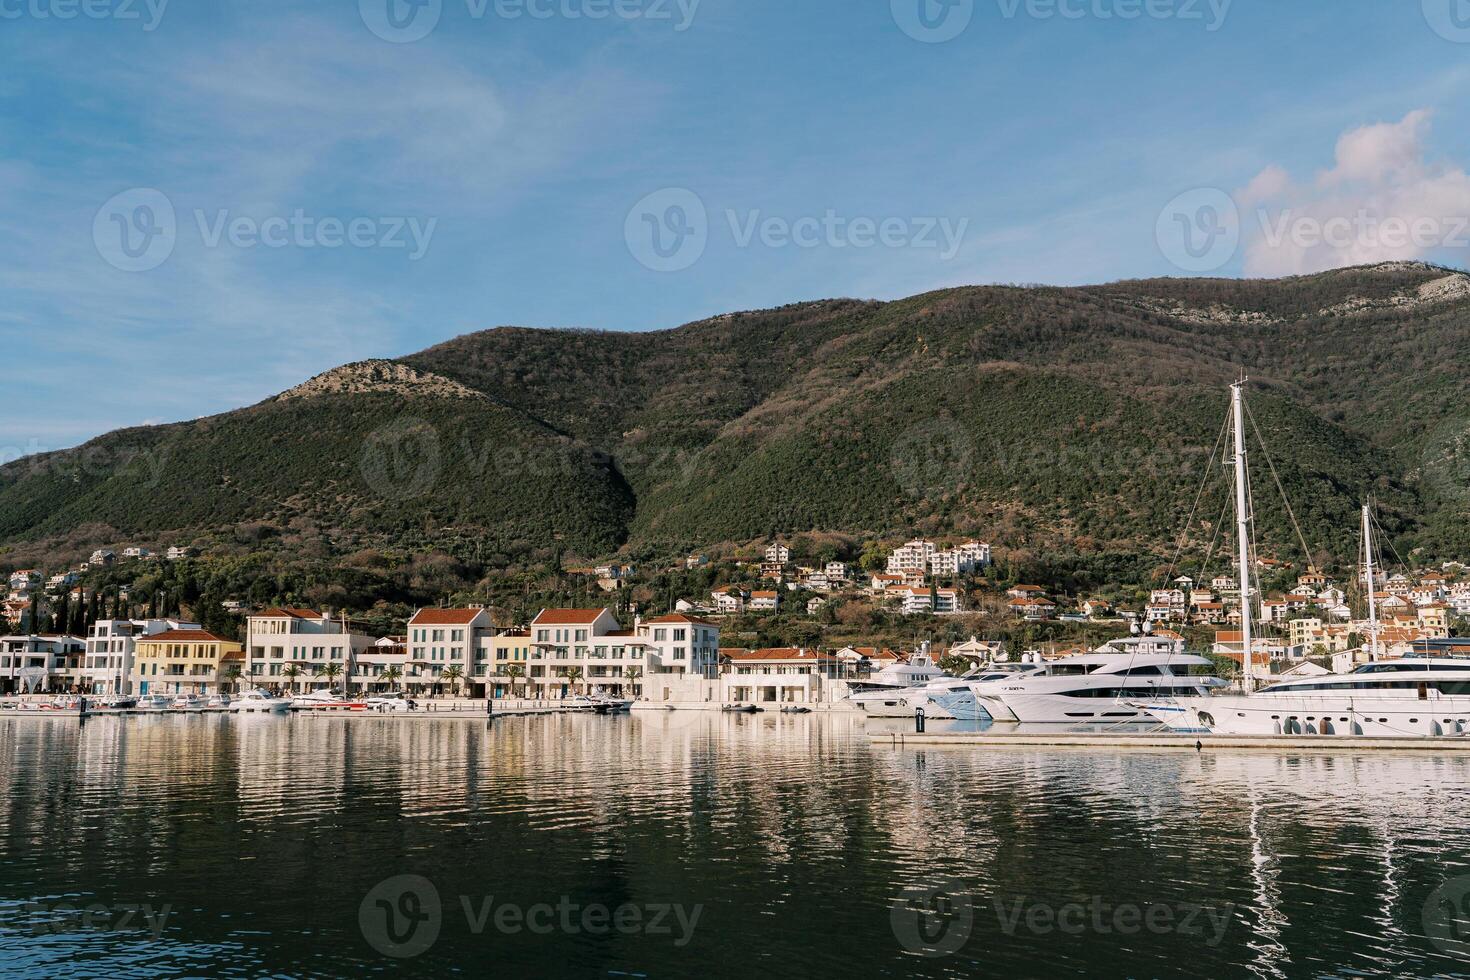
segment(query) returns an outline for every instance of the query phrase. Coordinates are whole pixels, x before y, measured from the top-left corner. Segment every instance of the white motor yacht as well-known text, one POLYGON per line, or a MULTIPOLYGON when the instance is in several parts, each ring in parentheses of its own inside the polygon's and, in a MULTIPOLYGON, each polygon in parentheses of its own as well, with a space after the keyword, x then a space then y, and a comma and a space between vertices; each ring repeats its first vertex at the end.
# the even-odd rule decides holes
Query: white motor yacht
POLYGON ((1302 677, 1276 682, 1252 694, 1220 694, 1146 703, 1149 714, 1173 729, 1227 735, 1347 735, 1377 737, 1455 737, 1470 734, 1470 660, 1452 658, 1408 657, 1364 664, 1349 673, 1302 677))
POLYGON ((1096 652, 1023 665, 1021 669, 988 679, 983 676, 968 684, 977 702, 995 721, 1058 724, 1116 724, 1153 720, 1139 701, 1203 695, 1227 683, 1209 674, 1191 673, 1191 669, 1214 667, 1207 658, 1183 653, 1132 653, 1096 652))
POLYGON ((936 665, 928 654, 920 652, 914 655, 909 661, 891 664, 864 680, 849 683, 856 690, 845 699, 862 709, 869 717, 911 717, 917 708, 924 707, 930 717, 940 718, 951 717, 946 710, 932 705, 926 689, 933 681, 957 681, 936 665))
POLYGON ((418 703, 399 694, 382 696, 372 696, 367 698, 365 702, 367 710, 381 713, 396 712, 403 712, 417 710, 418 703))
POLYGON ((337 692, 329 690, 320 690, 296 695, 291 701, 292 707, 311 710, 364 710, 366 706, 366 701, 352 701, 337 692))
POLYGON ((290 711, 292 703, 290 699, 276 697, 261 689, 255 689, 236 696, 231 699, 228 709, 231 713, 254 713, 283 714, 290 711))

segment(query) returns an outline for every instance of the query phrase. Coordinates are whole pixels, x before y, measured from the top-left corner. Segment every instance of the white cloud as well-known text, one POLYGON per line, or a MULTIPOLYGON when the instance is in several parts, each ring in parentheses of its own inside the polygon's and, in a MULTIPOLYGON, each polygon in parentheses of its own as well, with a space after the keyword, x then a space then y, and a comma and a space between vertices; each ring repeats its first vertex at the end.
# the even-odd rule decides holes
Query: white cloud
POLYGON ((1246 274, 1256 277, 1311 273, 1344 266, 1399 260, 1445 259, 1470 250, 1470 178, 1462 168, 1430 158, 1426 145, 1432 115, 1426 110, 1414 110, 1399 121, 1365 126, 1344 133, 1337 142, 1334 165, 1309 183, 1294 182, 1285 169, 1272 164, 1234 195, 1242 210, 1246 274))

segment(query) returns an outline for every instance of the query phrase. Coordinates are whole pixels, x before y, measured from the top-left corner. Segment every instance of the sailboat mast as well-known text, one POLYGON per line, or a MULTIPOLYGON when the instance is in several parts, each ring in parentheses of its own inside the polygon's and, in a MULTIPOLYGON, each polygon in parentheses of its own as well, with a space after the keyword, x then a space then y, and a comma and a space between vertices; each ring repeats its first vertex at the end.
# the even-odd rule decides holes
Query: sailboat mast
POLYGON ((1249 526, 1250 518, 1247 488, 1247 460, 1244 427, 1244 379, 1232 385, 1232 403, 1235 457, 1235 480, 1238 541, 1238 568, 1239 574, 1243 668, 1242 681, 1244 690, 1248 695, 1252 690, 1252 654, 1249 526))
POLYGON ((1379 630, 1376 606, 1376 576, 1373 555, 1370 505, 1365 504, 1362 509, 1363 540, 1365 561, 1364 565, 1367 590, 1367 597, 1370 626, 1370 661, 1378 661, 1379 639, 1379 630))

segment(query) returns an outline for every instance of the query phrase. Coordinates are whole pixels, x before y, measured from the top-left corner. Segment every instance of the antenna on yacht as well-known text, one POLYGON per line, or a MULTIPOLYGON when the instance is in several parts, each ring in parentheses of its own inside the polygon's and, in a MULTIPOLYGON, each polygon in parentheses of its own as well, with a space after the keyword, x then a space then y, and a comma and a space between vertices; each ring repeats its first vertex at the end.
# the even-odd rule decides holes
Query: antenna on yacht
POLYGON ((1371 504, 1365 504, 1362 509, 1363 536, 1368 609, 1370 624, 1370 662, 1376 662, 1379 658, 1379 630, 1376 606, 1376 574, 1374 565, 1371 522, 1371 504))
POLYGON ((1251 693, 1253 668, 1251 627, 1249 546, 1250 542, 1249 528, 1250 518, 1247 490, 1247 453, 1244 426, 1244 388, 1246 380, 1243 374, 1241 379, 1232 385, 1232 406, 1237 527, 1238 533, 1238 553, 1242 639, 1242 685, 1245 693, 1251 693))

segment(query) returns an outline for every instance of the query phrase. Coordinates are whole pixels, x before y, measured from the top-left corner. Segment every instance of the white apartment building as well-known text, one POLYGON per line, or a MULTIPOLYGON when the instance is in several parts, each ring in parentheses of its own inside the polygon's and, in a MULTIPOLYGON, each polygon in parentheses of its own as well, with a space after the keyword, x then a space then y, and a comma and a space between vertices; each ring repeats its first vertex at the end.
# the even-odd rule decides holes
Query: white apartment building
POLYGON ((492 640, 496 632, 490 610, 484 607, 420 609, 408 622, 406 683, 409 688, 423 690, 446 689, 457 685, 465 693, 475 694, 475 678, 483 678, 486 672, 476 667, 488 665, 493 658, 492 640), (452 667, 458 668, 459 681, 445 680, 443 675, 452 667))
POLYGON ((9 694, 48 691, 68 686, 72 683, 72 663, 79 660, 85 649, 85 643, 81 638, 68 635, 15 635, 0 637, 0 692, 9 694))
POLYGON ((823 572, 830 583, 846 581, 848 577, 848 566, 846 562, 834 561, 825 564, 823 572))
POLYGON ((781 598, 779 591, 759 590, 751 592, 748 606, 753 611, 766 611, 773 612, 779 610, 781 598))
POLYGON ((887 573, 898 575, 925 575, 929 567, 929 560, 938 550, 932 542, 921 540, 913 540, 891 552, 887 562, 887 573))
POLYGON ((531 655, 527 679, 531 697, 563 697, 588 691, 600 691, 628 696, 670 677, 713 677, 719 662, 719 628, 707 621, 679 613, 636 622, 633 631, 622 630, 610 609, 542 609, 530 626, 531 655), (574 667, 581 673, 575 682, 569 675, 574 667))
POLYGON ((305 691, 342 687, 353 673, 357 654, 375 644, 374 637, 349 632, 343 621, 313 610, 297 608, 273 608, 247 617, 244 675, 247 683, 305 691))
POLYGON ((542 609, 530 624, 530 660, 525 679, 527 695, 540 698, 561 697, 591 690, 620 691, 633 685, 628 670, 635 667, 639 675, 646 672, 644 649, 632 633, 622 630, 610 608, 596 609, 542 609), (567 676, 574 667, 581 672, 580 681, 567 676))
POLYGON ((741 590, 734 587, 713 591, 711 595, 716 612, 723 614, 739 614, 745 610, 746 602, 746 594, 741 590))
POLYGON ((940 588, 932 590, 920 587, 903 586, 889 591, 900 600, 903 615, 948 614, 960 611, 959 591, 951 588, 940 588))
POLYGON ((635 623, 635 634, 645 645, 648 675, 674 674, 713 677, 719 662, 719 629, 714 623, 682 614, 671 614, 635 623))
POLYGON ((79 682, 88 692, 97 695, 129 695, 135 693, 133 679, 135 646, 139 638, 173 630, 201 630, 199 624, 173 619, 120 620, 108 619, 95 622, 86 637, 79 682))
POLYGON ((975 541, 968 541, 952 549, 941 550, 933 542, 917 539, 907 543, 890 554, 887 564, 887 573, 909 576, 926 574, 953 578, 981 569, 990 562, 990 545, 975 541))
POLYGON ((9 576, 9 588, 12 593, 28 592, 42 583, 44 576, 39 570, 31 569, 13 571, 9 576))
POLYGON ((764 561, 766 565, 784 566, 790 562, 790 553, 789 548, 778 542, 767 546, 764 552, 764 561))

